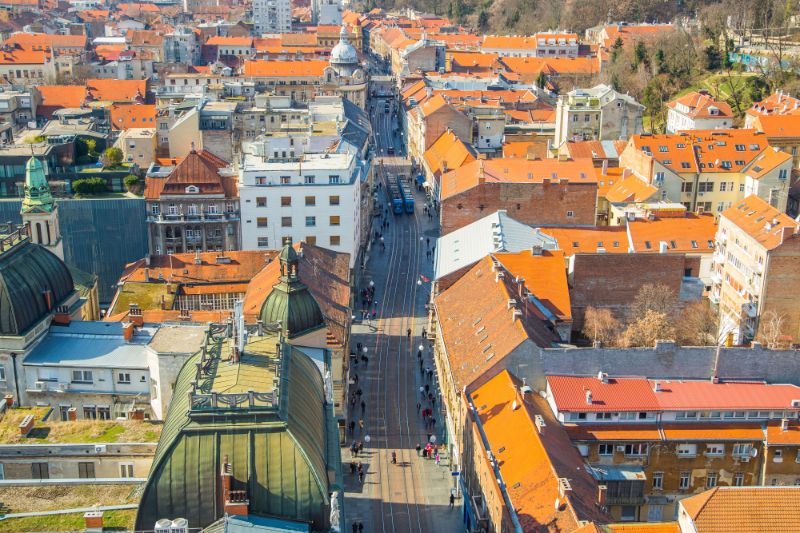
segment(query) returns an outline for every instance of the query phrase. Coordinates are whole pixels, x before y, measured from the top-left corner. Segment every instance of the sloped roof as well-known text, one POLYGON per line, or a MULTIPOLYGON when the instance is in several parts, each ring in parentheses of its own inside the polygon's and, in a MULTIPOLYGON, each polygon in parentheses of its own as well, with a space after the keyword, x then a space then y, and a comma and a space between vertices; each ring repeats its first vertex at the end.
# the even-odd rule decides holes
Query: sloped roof
POLYGON ((610 187, 606 193, 606 199, 612 203, 635 203, 647 201, 657 193, 658 189, 636 176, 632 174, 619 180, 610 187))
POLYGON ((244 62, 243 72, 245 76, 252 77, 284 77, 288 78, 299 77, 311 77, 315 78, 322 77, 325 69, 328 65, 328 61, 320 60, 288 61, 254 60, 248 60, 244 62))
POLYGON ((762 101, 753 103, 753 106, 746 111, 746 114, 752 116, 777 115, 796 115, 800 114, 800 99, 791 96, 782 92, 774 92, 762 101))
POLYGON ((552 237, 557 241, 559 249, 563 250, 566 255, 570 256, 579 253, 596 253, 598 247, 603 247, 607 253, 628 253, 628 239, 625 226, 598 226, 592 228, 570 227, 553 227, 541 228, 542 232, 552 237))
POLYGON ((763 487, 718 487, 680 501, 680 505, 694 522, 694 527, 697 533, 729 533, 734 523, 736 531, 747 531, 751 533, 792 533, 800 530, 800 508, 797 504, 800 499, 800 487, 763 487))
POLYGON ((708 94, 693 91, 668 103, 667 106, 695 119, 718 118, 732 118, 733 114, 730 105, 725 102, 716 100, 708 94), (678 108, 678 104, 688 107, 689 111, 685 112, 678 108), (717 109, 716 115, 711 113, 712 109, 717 109))
POLYGON ((795 114, 779 115, 761 115, 756 118, 753 125, 758 131, 763 131, 769 138, 789 138, 800 137, 800 109, 795 114))
POLYGON ((522 395, 519 390, 523 383, 505 370, 471 393, 471 399, 477 410, 490 450, 496 456, 503 484, 523 531, 559 531, 568 532, 576 530, 587 520, 603 523, 610 519, 597 504, 597 481, 585 470, 583 459, 543 399, 534 394, 522 395), (571 489, 565 495, 560 488, 561 480, 567 480, 571 489), (538 416, 545 425, 540 432, 535 422, 538 416))
POLYGON ((507 302, 518 297, 514 277, 501 266, 497 271, 491 256, 486 256, 452 285, 436 297, 435 302, 440 327, 456 389, 460 390, 473 382, 528 340, 537 345, 546 347, 558 341, 556 335, 544 324, 533 305, 523 299, 518 302, 518 309, 522 310, 522 316, 515 317, 507 302), (504 276, 498 279, 497 274, 502 271, 504 276))
POLYGON ((434 175, 438 177, 443 171, 460 168, 464 164, 475 160, 475 154, 471 147, 463 142, 452 130, 448 129, 436 140, 424 154, 424 158, 429 168, 434 175))
POLYGON ((564 252, 559 250, 543 250, 541 255, 533 255, 529 250, 516 253, 495 253, 495 257, 513 276, 523 278, 525 286, 538 301, 551 313, 560 320, 568 320, 572 318, 566 266, 564 252))
POLYGON ((155 128, 156 109, 156 105, 138 104, 126 104, 122 105, 114 104, 109 109, 111 125, 114 130, 125 130, 131 128, 143 128, 148 127, 155 128))
POLYGON ((628 222, 629 244, 636 253, 659 253, 660 245, 662 241, 667 243, 669 253, 713 253, 716 234, 718 228, 716 218, 712 213, 696 214, 686 212, 686 216, 648 219, 639 219, 628 222))
POLYGON ((234 197, 236 193, 235 176, 220 176, 219 171, 229 164, 206 150, 197 151, 192 150, 172 171, 166 178, 156 177, 146 177, 144 197, 150 199, 157 199, 163 194, 186 194, 187 186, 197 186, 200 194, 223 194, 227 197, 234 197))
POLYGON ((798 223, 793 219, 772 206, 756 195, 751 195, 738 203, 722 212, 721 216, 734 224, 741 230, 759 243, 768 250, 772 250, 782 244, 785 238, 795 236, 798 231, 798 223))
POLYGON ((86 89, 92 96, 95 101, 124 102, 133 102, 138 96, 144 98, 147 93, 149 79, 139 80, 94 79, 89 79, 86 83, 86 89))

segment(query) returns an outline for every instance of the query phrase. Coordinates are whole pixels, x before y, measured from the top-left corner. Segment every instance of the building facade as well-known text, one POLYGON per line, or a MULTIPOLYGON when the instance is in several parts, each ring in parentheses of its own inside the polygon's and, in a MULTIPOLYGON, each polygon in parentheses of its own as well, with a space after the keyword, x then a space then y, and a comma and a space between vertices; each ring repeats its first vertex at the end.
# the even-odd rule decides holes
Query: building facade
POLYGON ((622 94, 605 85, 601 84, 589 89, 576 89, 559 96, 556 111, 556 126, 554 140, 554 147, 558 147, 564 142, 570 140, 612 140, 625 139, 632 135, 643 132, 642 121, 644 106, 628 95, 622 94))
POLYGON ((252 7, 252 16, 256 35, 260 35, 266 33, 289 33, 291 30, 291 2, 288 0, 254 0, 252 7))

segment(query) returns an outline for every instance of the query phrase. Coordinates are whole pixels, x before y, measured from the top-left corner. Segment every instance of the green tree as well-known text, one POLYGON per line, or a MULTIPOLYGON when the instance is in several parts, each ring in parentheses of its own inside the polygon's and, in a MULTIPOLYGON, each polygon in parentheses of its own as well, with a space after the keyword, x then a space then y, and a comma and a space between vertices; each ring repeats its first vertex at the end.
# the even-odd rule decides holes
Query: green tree
POLYGON ((75 194, 80 196, 100 194, 106 192, 108 187, 106 182, 103 178, 97 177, 85 178, 76 180, 72 182, 72 189, 75 194))
POLYGON ((105 150, 102 157, 102 163, 105 168, 112 168, 120 165, 122 161, 124 156, 122 150, 116 147, 110 147, 105 150))
POLYGON ((639 67, 639 65, 643 64, 648 67, 649 63, 649 58, 647 49, 645 44, 641 41, 636 43, 634 50, 634 69, 639 67))
POLYGON ((612 46, 611 61, 612 63, 616 61, 622 51, 623 47, 623 42, 620 36, 615 41, 612 46))
POLYGON ((478 16, 477 23, 478 30, 485 33, 489 27, 489 18, 488 14, 485 9, 481 9, 478 16))
POLYGON ((654 56, 656 69, 658 74, 662 74, 667 71, 665 51, 660 48, 656 50, 655 57, 654 56))
POLYGON ((540 72, 537 77, 535 82, 537 87, 541 88, 539 89, 544 89, 548 82, 547 75, 543 72, 545 71, 540 71, 540 72))
POLYGON ((718 70, 722 64, 720 52, 717 46, 712 44, 708 46, 704 49, 703 60, 703 69, 711 71, 718 70))

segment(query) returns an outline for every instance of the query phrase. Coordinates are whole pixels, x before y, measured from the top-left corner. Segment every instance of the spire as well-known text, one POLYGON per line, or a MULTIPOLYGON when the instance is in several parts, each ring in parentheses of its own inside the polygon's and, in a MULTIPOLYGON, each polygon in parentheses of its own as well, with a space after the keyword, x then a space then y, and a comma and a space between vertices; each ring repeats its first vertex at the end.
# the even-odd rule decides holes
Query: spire
POLYGON ((26 165, 26 176, 24 188, 24 197, 22 203, 21 213, 24 214, 31 211, 52 212, 54 206, 54 202, 45 173, 43 165, 38 159, 32 156, 28 161, 26 165))
POLYGON ((345 44, 349 44, 349 35, 345 24, 342 24, 340 31, 340 42, 345 44))
POLYGON ((299 282, 299 276, 298 272, 299 266, 299 259, 297 254, 292 245, 292 241, 291 237, 283 237, 283 247, 279 256, 281 275, 281 280, 288 282, 299 282))

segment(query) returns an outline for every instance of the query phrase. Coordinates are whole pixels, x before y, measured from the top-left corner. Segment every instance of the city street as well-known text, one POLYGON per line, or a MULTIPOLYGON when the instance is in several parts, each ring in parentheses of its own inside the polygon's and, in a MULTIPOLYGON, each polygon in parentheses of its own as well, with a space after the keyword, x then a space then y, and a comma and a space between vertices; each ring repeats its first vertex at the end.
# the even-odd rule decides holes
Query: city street
MULTIPOLYGON (((435 371, 427 373, 433 366, 431 343, 421 335, 427 324, 425 305, 429 296, 432 271, 437 222, 425 212, 425 195, 416 189, 416 183, 409 186, 415 194, 415 213, 395 215, 387 206, 386 182, 396 179, 394 169, 409 165, 402 157, 402 144, 395 134, 396 116, 384 112, 384 100, 377 100, 372 118, 378 160, 375 175, 380 216, 374 218, 366 268, 362 273, 358 291, 374 286, 374 300, 366 306, 368 316, 376 318, 354 324, 351 345, 354 350, 359 343, 369 360, 350 365, 350 391, 357 395, 349 410, 356 429, 348 434, 348 445, 342 449, 346 493, 344 506, 349 532, 354 523, 362 523, 364 532, 450 532, 463 530, 459 499, 450 509, 448 500, 458 478, 450 473, 446 447, 438 448, 441 464, 418 453, 416 447, 442 442, 443 425, 435 371), (354 457, 350 449, 352 442, 363 442, 363 451, 354 457), (363 483, 357 471, 351 474, 351 464, 363 463, 363 483), (432 408, 434 422, 424 420, 421 411, 432 408), (382 157, 391 145, 395 157, 382 157), (422 346, 422 364, 417 358, 422 346), (433 394, 434 402, 429 401, 428 394, 433 394)), ((359 292, 354 312, 358 320, 362 318, 363 296, 359 292)))

